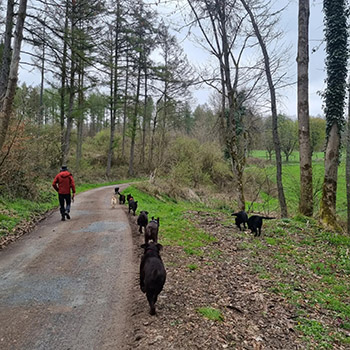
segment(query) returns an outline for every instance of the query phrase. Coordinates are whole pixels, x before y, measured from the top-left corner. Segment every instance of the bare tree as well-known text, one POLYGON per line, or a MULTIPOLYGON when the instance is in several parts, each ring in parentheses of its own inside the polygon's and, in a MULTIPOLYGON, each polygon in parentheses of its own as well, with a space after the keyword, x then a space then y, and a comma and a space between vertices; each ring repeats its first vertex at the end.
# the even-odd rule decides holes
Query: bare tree
POLYGON ((225 146, 230 155, 232 170, 235 176, 236 184, 238 206, 241 210, 245 210, 245 203, 243 183, 243 173, 246 161, 246 147, 239 147, 239 144, 236 126, 237 113, 240 107, 238 103, 238 90, 240 67, 240 61, 250 35, 249 34, 243 40, 236 56, 234 53, 234 46, 237 45, 239 34, 243 34, 242 29, 244 18, 231 2, 226 0, 212 2, 207 0, 199 1, 188 0, 190 7, 211 54, 215 56, 219 64, 220 88, 218 89, 221 95, 220 125, 225 141, 225 146))
POLYGON ((276 172, 278 195, 282 218, 288 216, 286 203, 283 186, 282 177, 282 162, 280 141, 278 133, 278 120, 275 85, 273 79, 270 62, 270 58, 265 41, 261 32, 257 21, 255 16, 247 2, 245 0, 241 0, 241 2, 248 14, 254 30, 256 36, 260 45, 263 55, 265 68, 265 72, 269 88, 270 93, 271 105, 271 109, 273 128, 273 136, 275 148, 276 162, 277 174, 276 172))
MULTIPOLYGON (((2 71, 8 71, 8 75, 5 81, 6 88, 3 96, 0 96, 0 151, 5 142, 10 121, 11 116, 13 112, 13 102, 16 90, 18 78, 18 70, 20 58, 20 53, 23 36, 23 31, 27 7, 27 0, 20 0, 17 15, 17 19, 14 37, 14 43, 12 52, 12 56, 10 61, 6 58, 4 61, 4 65, 2 71)), ((13 17, 13 5, 11 1, 8 3, 12 10, 8 14, 12 20, 13 17)))

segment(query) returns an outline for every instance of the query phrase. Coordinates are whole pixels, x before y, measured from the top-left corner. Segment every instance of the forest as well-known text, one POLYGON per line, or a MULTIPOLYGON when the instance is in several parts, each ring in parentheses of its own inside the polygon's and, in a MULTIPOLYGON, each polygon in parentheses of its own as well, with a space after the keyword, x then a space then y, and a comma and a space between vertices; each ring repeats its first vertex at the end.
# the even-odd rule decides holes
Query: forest
POLYGON ((210 63, 200 69, 190 62, 177 37, 175 24, 157 12, 159 1, 59 1, 41 0, 28 2, 24 0, 18 3, 11 1, 3 5, 1 53, 1 87, 0 180, 2 197, 35 200, 42 194, 47 182, 63 164, 67 164, 79 182, 100 182, 139 177, 155 179, 194 189, 209 187, 215 192, 229 192, 231 206, 244 210, 256 203, 263 203, 268 199, 275 202, 273 209, 281 218, 299 213, 310 217, 315 216, 326 226, 333 229, 345 229, 347 218, 344 214, 345 188, 340 189, 342 196, 341 213, 337 212, 338 167, 342 168, 349 155, 345 117, 347 66, 347 31, 346 2, 336 9, 325 0, 324 5, 327 87, 322 93, 324 101, 324 117, 309 115, 308 69, 309 59, 309 5, 299 3, 298 28, 297 77, 290 77, 288 71, 289 62, 281 52, 283 33, 278 25, 283 8, 277 10, 270 1, 173 1, 162 3, 181 16, 182 24, 211 57, 210 63), (288 84, 297 80, 298 102, 298 121, 278 112, 279 88, 288 84), (18 84, 18 72, 22 56, 31 57, 23 62, 37 72, 39 85, 18 84), (286 174, 292 161, 300 164, 293 176, 298 184, 293 191, 299 202, 286 197, 286 174), (194 106, 191 94, 195 86, 211 86, 213 92, 206 104, 194 106), (319 175, 320 160, 324 160, 324 175, 319 175), (339 26, 333 27, 334 15, 339 19, 339 26))
MULTIPOLYGON (((320 47, 310 47, 310 1, 298 0, 295 52, 285 45, 285 36, 280 20, 289 7, 268 0, 8 0, 0 2, 0 250, 14 237, 27 232, 48 213, 58 207, 57 195, 50 184, 64 164, 73 173, 78 193, 94 188, 128 183, 128 190, 161 217, 161 240, 166 248, 163 256, 170 276, 176 275, 178 279, 167 282, 171 289, 161 315, 154 323, 173 337, 165 340, 171 345, 177 340, 174 329, 188 334, 187 325, 199 324, 213 348, 224 348, 239 343, 247 333, 252 344, 260 344, 253 330, 247 331, 250 317, 269 325, 268 333, 277 349, 292 346, 291 339, 310 349, 345 349, 350 341, 349 277, 350 217, 350 94, 348 73, 349 3, 344 0, 322 0, 324 32, 320 47), (324 49, 325 88, 318 88, 323 104, 323 115, 310 114, 310 52, 324 49), (240 211, 277 218, 265 223, 262 236, 255 238, 250 233, 236 230, 231 213, 240 211), (297 90, 297 118, 281 112, 282 98, 280 93, 288 85, 297 90), (204 299, 216 307, 198 308, 193 314, 182 308, 180 316, 172 309, 179 300, 175 289, 180 287, 188 292, 185 297, 189 305, 201 305, 204 299), (185 47, 183 33, 208 57, 207 63, 200 66, 191 61, 185 47), (194 90, 209 87, 211 92, 205 103, 195 103, 194 90), (37 85, 18 78, 23 68, 36 74, 37 85), (226 303, 232 296, 232 290, 236 290, 242 304, 226 303), (238 329, 237 340, 227 336, 227 329, 238 329), (230 324, 239 315, 246 323, 230 324), (273 326, 281 320, 283 326, 277 331, 273 326), (288 330, 290 338, 282 338, 284 329, 288 330), (214 310, 220 312, 213 318, 207 316, 214 310), (292 74, 291 65, 296 65, 296 75, 292 74), (166 313, 174 318, 170 326, 166 313), (193 294, 187 282, 192 280, 193 294), (221 302, 213 303, 213 294, 221 302), (232 275, 233 266, 239 273, 232 275), (253 299, 245 297, 249 291, 253 299), (259 312, 249 308, 252 304, 259 312)), ((196 332, 191 332, 191 345, 197 346, 196 332)), ((138 344, 150 344, 146 335, 138 344)), ((148 324, 142 323, 146 334, 148 324)))

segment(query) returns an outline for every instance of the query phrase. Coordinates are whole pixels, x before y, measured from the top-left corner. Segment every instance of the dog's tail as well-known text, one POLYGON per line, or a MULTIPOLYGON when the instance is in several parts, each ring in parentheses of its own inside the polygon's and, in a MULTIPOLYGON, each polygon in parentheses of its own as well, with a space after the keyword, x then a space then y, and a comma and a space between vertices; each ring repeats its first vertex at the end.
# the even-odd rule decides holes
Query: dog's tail
POLYGON ((231 217, 232 216, 237 216, 241 213, 232 213, 231 217))
POLYGON ((275 219, 277 218, 273 217, 265 217, 263 216, 260 218, 268 220, 275 219))

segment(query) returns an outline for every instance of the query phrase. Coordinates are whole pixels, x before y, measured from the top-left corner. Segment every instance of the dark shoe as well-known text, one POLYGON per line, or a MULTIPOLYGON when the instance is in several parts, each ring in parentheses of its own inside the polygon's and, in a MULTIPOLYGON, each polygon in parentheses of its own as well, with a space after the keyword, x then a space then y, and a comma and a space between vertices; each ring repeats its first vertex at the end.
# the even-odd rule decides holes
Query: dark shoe
POLYGON ((65 215, 67 218, 68 219, 70 219, 70 216, 68 212, 66 212, 65 215))
POLYGON ((65 217, 63 216, 62 215, 61 221, 65 221, 65 217))

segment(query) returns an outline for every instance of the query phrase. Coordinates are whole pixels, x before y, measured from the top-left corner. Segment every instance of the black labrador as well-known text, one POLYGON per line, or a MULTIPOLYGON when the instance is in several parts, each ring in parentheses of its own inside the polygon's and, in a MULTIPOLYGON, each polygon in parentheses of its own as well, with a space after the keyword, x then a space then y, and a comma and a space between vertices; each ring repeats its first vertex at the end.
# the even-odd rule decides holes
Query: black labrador
POLYGON ((254 235, 256 237, 261 235, 261 229, 263 221, 263 219, 270 220, 276 218, 270 217, 265 217, 256 215, 252 215, 254 216, 249 217, 247 224, 248 224, 248 227, 254 235))
POLYGON ((144 249, 144 253, 141 259, 140 270, 140 287, 143 293, 145 293, 150 307, 150 314, 154 316, 156 312, 155 305, 158 296, 162 290, 166 280, 166 271, 163 264, 161 257, 159 253, 163 246, 157 243, 151 242, 151 243, 140 245, 144 249))
POLYGON ((148 223, 148 212, 146 211, 141 211, 137 219, 137 224, 139 227, 139 231, 142 235, 142 229, 144 226, 144 230, 146 233, 146 227, 148 223))
POLYGON ((126 195, 120 194, 119 195, 119 204, 125 204, 126 199, 125 196, 126 195))
POLYGON ((236 216, 235 221, 236 226, 238 227, 240 231, 242 231, 241 224, 243 224, 245 230, 246 226, 247 221, 248 223, 248 216, 246 212, 244 211, 239 211, 241 212, 233 213, 232 216, 236 216))

